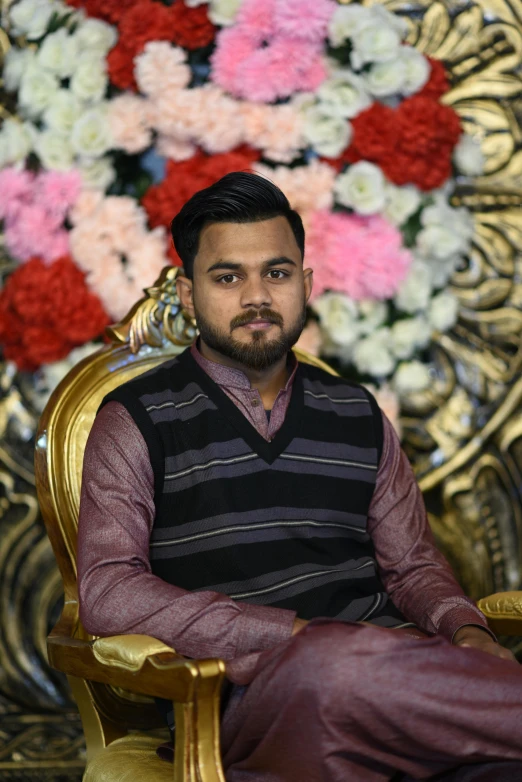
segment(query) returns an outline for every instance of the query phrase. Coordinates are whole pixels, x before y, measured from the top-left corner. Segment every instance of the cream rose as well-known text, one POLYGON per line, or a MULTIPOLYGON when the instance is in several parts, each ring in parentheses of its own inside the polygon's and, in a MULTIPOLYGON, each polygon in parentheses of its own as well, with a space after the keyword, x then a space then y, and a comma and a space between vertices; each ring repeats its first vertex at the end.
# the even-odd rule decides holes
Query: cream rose
POLYGON ((409 96, 414 94, 424 87, 429 78, 431 72, 431 68, 429 62, 425 56, 414 47, 403 45, 400 49, 399 57, 404 66, 405 74, 404 82, 402 88, 403 94, 409 96))
POLYGON ((35 53, 29 49, 19 49, 14 46, 8 50, 5 56, 2 75, 5 88, 7 92, 14 92, 19 88, 22 78, 27 69, 35 62, 35 53))
POLYGON ((355 302, 343 294, 331 292, 320 295, 313 303, 313 309, 319 316, 321 326, 329 341, 344 348, 354 345, 358 335, 357 324, 358 310, 355 302))
POLYGON ((22 124, 14 119, 6 118, 0 131, 0 166, 21 163, 31 151, 33 147, 33 136, 30 132, 26 123, 22 124))
POLYGON ((403 362, 398 367, 393 378, 393 385, 399 396, 403 397, 410 393, 419 392, 426 389, 430 384, 430 374, 428 368, 419 361, 403 362))
POLYGON ((385 205, 385 179, 381 170, 375 165, 366 161, 362 161, 353 165, 344 173, 338 176, 334 184, 334 193, 338 202, 355 210, 358 214, 365 215, 374 214, 382 211, 385 205))
POLYGON ((385 322, 388 315, 388 306, 386 302, 367 299, 359 301, 358 304, 360 317, 359 324, 359 333, 364 336, 372 333, 385 322))
POLYGON ((35 151, 44 167, 48 169, 63 171, 70 169, 73 165, 73 152, 69 140, 62 135, 50 130, 45 130, 38 135, 35 144, 35 151))
POLYGON ((116 173, 109 158, 103 157, 95 160, 79 158, 76 166, 81 174, 84 186, 89 190, 106 191, 116 178, 116 173))
POLYGON ((347 69, 337 69, 332 72, 330 76, 320 87, 317 92, 317 96, 320 102, 321 110, 331 115, 350 119, 356 116, 371 105, 372 101, 365 88, 364 81, 347 69))
POLYGON ((353 47, 350 57, 352 66, 357 70, 367 63, 378 62, 389 62, 397 59, 401 42, 401 38, 398 32, 394 28, 383 26, 381 22, 375 21, 368 24, 359 29, 356 36, 352 39, 353 47))
POLYGON ((445 332, 454 326, 457 320, 459 305, 457 298, 452 294, 448 292, 442 292, 433 298, 430 304, 428 315, 429 322, 432 328, 440 332, 445 332))
POLYGON ((463 239, 453 229, 442 224, 431 224, 422 229, 417 236, 417 248, 419 253, 425 257, 441 261, 450 258, 463 251, 463 239))
POLYGON ((485 157, 481 148, 480 141, 467 134, 463 134, 454 150, 453 157, 455 164, 462 174, 470 177, 482 175, 484 173, 485 157))
POLYGON ((321 105, 315 105, 308 108, 304 111, 303 133, 306 140, 318 154, 334 158, 338 156, 349 144, 352 136, 352 127, 347 121, 340 117, 333 116, 324 112, 321 105))
POLYGON ((56 132, 66 135, 70 134, 75 123, 81 115, 82 107, 80 102, 76 96, 69 90, 65 89, 60 89, 54 96, 43 115, 43 119, 48 128, 56 132))
POLYGON ((72 73, 75 67, 78 54, 78 45, 75 37, 70 35, 66 29, 62 28, 57 31, 46 36, 36 55, 37 62, 40 66, 54 74, 61 79, 69 77, 72 73))
POLYGON ((97 107, 86 112, 76 121, 71 134, 71 144, 74 151, 77 155, 85 157, 97 158, 103 155, 110 149, 113 144, 109 121, 104 107, 97 107))
POLYGON ((55 96, 59 88, 59 83, 57 79, 54 75, 39 68, 36 63, 32 63, 26 70, 22 76, 18 98, 20 110, 23 115, 32 118, 39 118, 44 110, 48 107, 55 96))
POLYGON ((30 40, 36 40, 43 36, 51 18, 56 9, 54 4, 48 0, 21 0, 19 2, 12 4, 9 9, 9 17, 11 24, 11 30, 14 35, 25 35, 30 40))
POLYGON ((104 57, 115 44, 117 40, 117 33, 115 28, 111 25, 101 20, 92 18, 88 18, 83 21, 79 25, 74 35, 80 52, 86 51, 91 53, 98 52, 104 57))
POLYGON ((425 347, 428 343, 431 335, 432 330, 427 320, 421 316, 396 321, 390 329, 391 340, 390 344, 391 350, 396 358, 401 359, 407 359, 411 357, 417 348, 425 347))
POLYGON ((379 97, 384 97, 402 93, 406 78, 406 69, 405 65, 401 59, 397 58, 388 62, 378 62, 372 65, 370 69, 364 76, 364 82, 369 92, 373 95, 379 97))
POLYGON ((70 82, 70 90, 81 100, 93 103, 97 103, 104 97, 108 83, 105 60, 96 52, 92 54, 85 54, 78 63, 70 82))
POLYGON ((403 311, 409 313, 415 313, 426 309, 430 299, 432 287, 432 279, 429 267, 423 262, 419 260, 415 260, 412 264, 406 278, 400 287, 395 297, 395 302, 398 308, 403 311))
POLYGON ((208 17, 213 24, 220 26, 228 26, 233 25, 242 2, 242 0, 210 0, 209 4, 208 17))
POLYGON ((385 187, 385 191, 386 203, 384 211, 385 215, 394 225, 399 226, 403 225, 411 215, 415 213, 421 205, 422 199, 420 192, 415 186, 409 185, 402 187, 398 187, 388 182, 385 187))
POLYGON ((362 6, 353 4, 355 5, 338 6, 335 10, 331 18, 328 29, 330 42, 335 48, 340 46, 355 35, 360 27, 371 20, 371 13, 369 9, 362 6))
POLYGON ((393 370, 395 366, 395 361, 390 350, 390 336, 389 329, 385 328, 381 328, 371 335, 359 341, 356 345, 353 352, 353 361, 358 371, 362 374, 368 374, 373 377, 380 378, 388 376, 393 370))

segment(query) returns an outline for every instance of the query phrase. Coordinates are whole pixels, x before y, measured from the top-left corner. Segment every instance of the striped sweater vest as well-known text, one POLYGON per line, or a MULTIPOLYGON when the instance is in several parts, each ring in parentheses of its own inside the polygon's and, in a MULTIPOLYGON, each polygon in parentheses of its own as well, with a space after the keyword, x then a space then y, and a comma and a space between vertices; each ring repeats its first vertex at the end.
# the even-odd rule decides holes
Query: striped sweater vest
POLYGON ((375 485, 382 437, 382 416, 372 396, 364 388, 301 362, 298 367, 284 424, 268 443, 187 351, 121 386, 102 400, 102 405, 112 400, 122 403, 134 419, 147 444, 154 473, 156 514, 149 545, 152 572, 171 584, 193 591, 209 590, 229 595, 233 600, 292 609, 304 620, 323 615, 349 621, 366 620, 385 626, 399 626, 405 621, 386 594, 377 572, 372 541, 366 529, 368 511, 375 485))

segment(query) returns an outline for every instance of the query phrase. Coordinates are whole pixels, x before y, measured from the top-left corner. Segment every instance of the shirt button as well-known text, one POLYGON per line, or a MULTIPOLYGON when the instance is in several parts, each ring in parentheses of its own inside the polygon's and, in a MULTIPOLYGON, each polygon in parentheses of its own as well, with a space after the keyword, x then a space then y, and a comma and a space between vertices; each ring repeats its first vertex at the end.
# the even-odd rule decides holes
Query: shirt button
POLYGON ((259 405, 260 401, 258 398, 253 398, 251 401, 251 403, 253 407, 257 407, 259 405))

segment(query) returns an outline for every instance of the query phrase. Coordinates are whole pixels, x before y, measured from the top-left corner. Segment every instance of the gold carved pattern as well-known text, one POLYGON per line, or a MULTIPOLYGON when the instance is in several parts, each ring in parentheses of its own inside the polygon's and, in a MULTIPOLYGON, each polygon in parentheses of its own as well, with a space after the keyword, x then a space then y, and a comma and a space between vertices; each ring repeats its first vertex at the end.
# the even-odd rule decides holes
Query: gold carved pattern
MULTIPOLYGON (((522 381, 520 377, 522 321, 522 216, 520 211, 522 188, 522 0, 449 0, 445 2, 389 0, 384 5, 409 20, 409 41, 427 54, 447 62, 452 88, 444 100, 460 114, 465 130, 480 139, 486 159, 485 174, 474 181, 459 180, 452 201, 471 210, 476 224, 475 243, 464 268, 458 271, 451 283, 462 304, 462 315, 453 332, 436 338, 431 351, 436 372, 429 392, 413 396, 403 410, 405 445, 424 490, 434 531, 466 591, 473 597, 520 586, 522 525, 522 381)), ((36 762, 56 769, 56 780, 67 766, 69 779, 82 764, 78 725, 69 714, 66 727, 61 713, 69 708, 69 696, 64 683, 46 664, 45 637, 59 610, 61 583, 39 515, 35 497, 31 450, 37 415, 31 407, 26 378, 16 376, 8 365, 0 369, 0 682, 0 775, 14 768, 30 770, 36 762)), ((181 313, 175 290, 176 269, 168 269, 127 317, 109 331, 113 342, 153 354, 192 342, 196 325, 181 313)), ((12 268, 0 245, 0 279, 12 268)), ((0 29, 0 62, 8 46, 6 35, 0 29)), ((8 115, 10 107, 0 94, 0 117, 8 115)))

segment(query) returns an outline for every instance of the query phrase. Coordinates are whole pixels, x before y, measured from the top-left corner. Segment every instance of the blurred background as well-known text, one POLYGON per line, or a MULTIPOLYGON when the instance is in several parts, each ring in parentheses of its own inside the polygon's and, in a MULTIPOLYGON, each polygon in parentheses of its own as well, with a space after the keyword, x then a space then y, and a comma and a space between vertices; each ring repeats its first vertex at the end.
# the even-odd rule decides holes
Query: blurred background
POLYGON ((34 486, 33 453, 36 424, 51 392, 74 364, 103 344, 105 326, 119 322, 167 265, 180 263, 170 241, 169 221, 193 193, 233 170, 253 170, 275 181, 302 216, 306 227, 306 261, 314 270, 315 288, 300 346, 331 363, 338 371, 370 386, 399 433, 424 493, 434 534, 467 594, 473 598, 521 587, 522 404, 521 349, 522 327, 522 0, 339 2, 330 0, 73 0, 1 0, 0 31, 0 779, 21 780, 80 780, 85 751, 79 719, 65 680, 46 663, 45 637, 61 611, 62 583, 42 523, 34 486))

